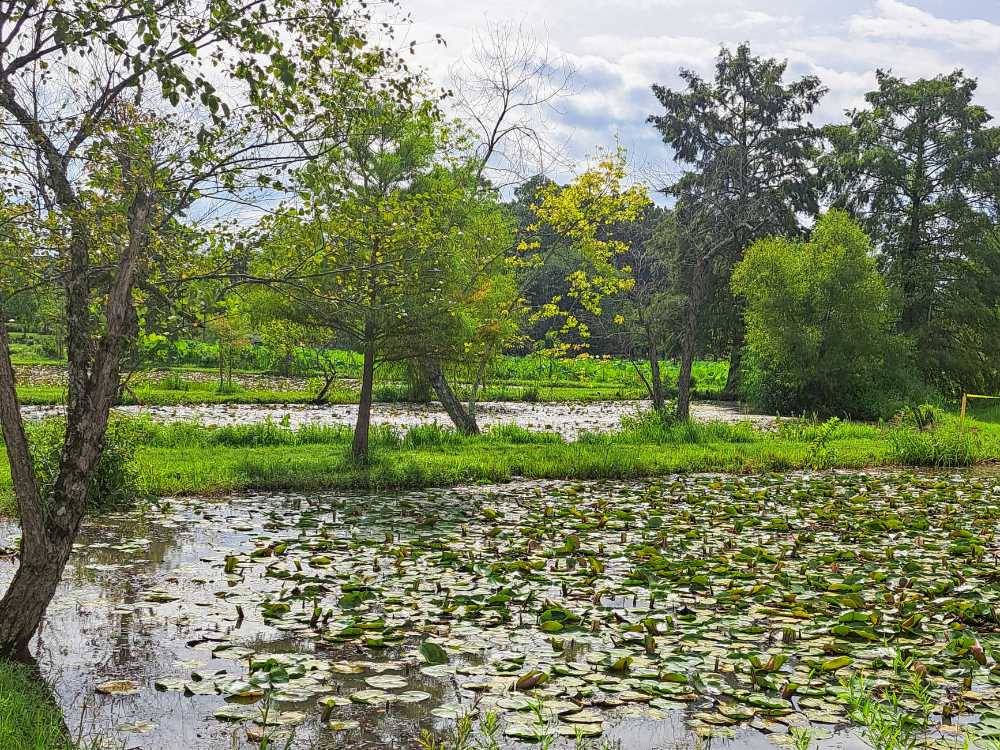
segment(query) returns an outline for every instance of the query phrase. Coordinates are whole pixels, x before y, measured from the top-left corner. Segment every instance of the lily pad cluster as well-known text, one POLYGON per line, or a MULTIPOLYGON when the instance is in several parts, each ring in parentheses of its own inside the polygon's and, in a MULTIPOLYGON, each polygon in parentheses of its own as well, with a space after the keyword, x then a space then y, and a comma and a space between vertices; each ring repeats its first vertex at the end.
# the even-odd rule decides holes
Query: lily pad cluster
POLYGON ((985 748, 1000 737, 1000 481, 988 477, 830 474, 756 477, 689 476, 641 483, 543 483, 414 493, 378 498, 307 498, 276 513, 267 507, 248 544, 217 556, 214 613, 225 612, 226 636, 212 645, 214 659, 228 662, 224 673, 165 676, 158 689, 221 697, 216 719, 265 725, 315 722, 348 738, 376 712, 410 712, 442 730, 469 712, 496 712, 511 743, 554 737, 609 737, 622 719, 661 720, 681 715, 692 733, 727 736, 746 726, 790 746, 793 729, 808 729, 815 739, 858 729, 865 719, 856 708, 857 680, 863 675, 869 698, 921 720, 924 743, 946 745, 960 735, 985 748), (263 649, 242 632, 279 634, 294 645, 289 653, 263 649))

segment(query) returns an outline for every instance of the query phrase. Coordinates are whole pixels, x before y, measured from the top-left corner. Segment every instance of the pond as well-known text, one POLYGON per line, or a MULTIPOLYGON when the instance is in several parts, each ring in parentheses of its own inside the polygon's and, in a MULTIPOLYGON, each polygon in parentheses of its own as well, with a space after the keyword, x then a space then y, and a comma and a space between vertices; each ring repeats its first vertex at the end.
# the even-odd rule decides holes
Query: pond
MULTIPOLYGON (((479 423, 484 428, 493 425, 514 423, 529 430, 547 430, 559 432, 567 440, 575 439, 582 431, 608 431, 620 428, 622 417, 652 408, 649 401, 620 401, 574 402, 484 402, 478 405, 479 423)), ((143 414, 160 421, 197 421, 207 425, 246 424, 270 419, 276 422, 286 421, 292 429, 308 425, 355 425, 357 406, 351 405, 209 404, 174 406, 121 406, 115 411, 131 415, 143 414)), ((433 423, 450 426, 450 420, 439 403, 427 404, 395 403, 377 403, 373 405, 372 423, 392 425, 401 428, 433 423)), ((701 421, 717 421, 734 422, 748 420, 759 426, 766 426, 774 422, 774 417, 749 413, 738 404, 727 402, 699 402, 691 405, 692 417, 701 421)), ((22 408, 26 418, 39 418, 61 413, 61 407, 31 406, 22 408)))
MULTIPOLYGON (((549 736, 557 747, 692 748, 708 739, 738 748, 794 747, 804 727, 813 746, 861 748, 864 736, 849 720, 846 693, 867 694, 852 676, 864 672, 875 695, 899 695, 901 710, 927 716, 928 728, 909 728, 932 746, 961 747, 967 734, 983 749, 1000 737, 1000 567, 1000 479, 989 475, 830 474, 743 477, 696 475, 641 482, 527 482, 388 495, 280 494, 166 501, 144 510, 88 522, 35 647, 74 730, 143 750, 250 748, 264 731, 285 738, 289 748, 410 748, 422 730, 446 738, 460 714, 498 715, 498 747, 515 748, 549 736)), ((10 560, 0 563, 0 586, 14 571, 10 560)), ((0 532, 0 548, 13 540, 10 526, 0 532)))

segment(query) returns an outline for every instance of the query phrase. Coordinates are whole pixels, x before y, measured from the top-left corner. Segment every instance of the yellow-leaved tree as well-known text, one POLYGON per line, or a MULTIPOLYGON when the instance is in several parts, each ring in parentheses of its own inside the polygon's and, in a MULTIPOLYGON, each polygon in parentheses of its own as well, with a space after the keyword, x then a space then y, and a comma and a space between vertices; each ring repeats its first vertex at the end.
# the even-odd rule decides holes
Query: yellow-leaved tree
POLYGON ((573 259, 572 268, 565 278, 567 291, 553 296, 530 313, 530 322, 551 319, 559 324, 543 349, 544 354, 558 356, 586 348, 590 333, 587 325, 578 315, 582 311, 598 317, 601 313, 603 300, 627 290, 635 283, 629 265, 615 262, 628 250, 628 245, 610 233, 615 226, 637 220, 651 201, 643 185, 627 185, 627 167, 624 150, 620 147, 611 152, 602 152, 594 164, 563 187, 550 183, 541 188, 531 209, 537 219, 527 230, 511 260, 527 283, 546 266, 548 252, 537 238, 539 232, 546 230, 562 238, 572 249, 573 259), (575 334, 576 342, 566 339, 575 334))

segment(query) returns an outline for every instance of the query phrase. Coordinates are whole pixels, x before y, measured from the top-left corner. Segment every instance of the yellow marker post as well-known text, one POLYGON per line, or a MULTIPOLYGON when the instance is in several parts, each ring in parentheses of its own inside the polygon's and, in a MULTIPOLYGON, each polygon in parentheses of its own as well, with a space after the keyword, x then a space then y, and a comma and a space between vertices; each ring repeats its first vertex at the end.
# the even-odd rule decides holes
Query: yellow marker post
POLYGON ((1000 395, 967 394, 963 393, 961 402, 960 415, 960 425, 964 426, 964 422, 967 411, 969 399, 987 399, 996 400, 1000 399, 1000 395))

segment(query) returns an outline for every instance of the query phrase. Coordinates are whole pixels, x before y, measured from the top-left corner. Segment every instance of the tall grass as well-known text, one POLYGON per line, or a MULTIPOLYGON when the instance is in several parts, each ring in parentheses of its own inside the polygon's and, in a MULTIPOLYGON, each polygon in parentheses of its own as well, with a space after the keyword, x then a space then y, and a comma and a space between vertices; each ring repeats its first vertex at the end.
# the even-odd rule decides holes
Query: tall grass
POLYGON ((975 427, 952 421, 931 429, 921 430, 905 427, 895 427, 889 431, 888 438, 899 463, 911 466, 922 466, 939 468, 971 466, 987 458, 997 458, 988 452, 983 433, 975 427))
POLYGON ((753 443, 766 439, 766 433, 754 428, 750 422, 729 423, 716 421, 710 422, 698 422, 691 420, 678 420, 668 412, 650 411, 622 418, 622 429, 616 432, 586 433, 579 440, 588 445, 628 444, 635 445, 651 444, 655 445, 674 444, 740 443, 753 443))
POLYGON ((58 708, 52 701, 45 686, 25 667, 0 660, 0 747, 4 750, 72 750, 72 744, 65 735, 62 717, 58 708))
MULTIPOLYGON (((516 425, 495 426, 479 436, 465 436, 439 425, 422 425, 403 430, 384 425, 372 427, 370 463, 361 467, 350 458, 351 429, 341 426, 307 426, 297 430, 273 421, 213 428, 193 423, 156 423, 147 418, 117 419, 114 430, 136 449, 134 462, 143 492, 154 495, 227 493, 240 490, 333 488, 375 490, 500 481, 516 478, 639 478, 683 472, 713 471, 747 473, 797 469, 856 468, 899 465, 945 467, 1000 460, 1000 427, 945 417, 928 430, 904 425, 791 422, 769 429, 756 429, 749 423, 699 423, 679 421, 657 414, 643 414, 627 420, 619 432, 585 434, 570 442, 554 432, 532 432, 516 425)), ((0 458, 0 514, 13 514, 9 470, 0 458)))

